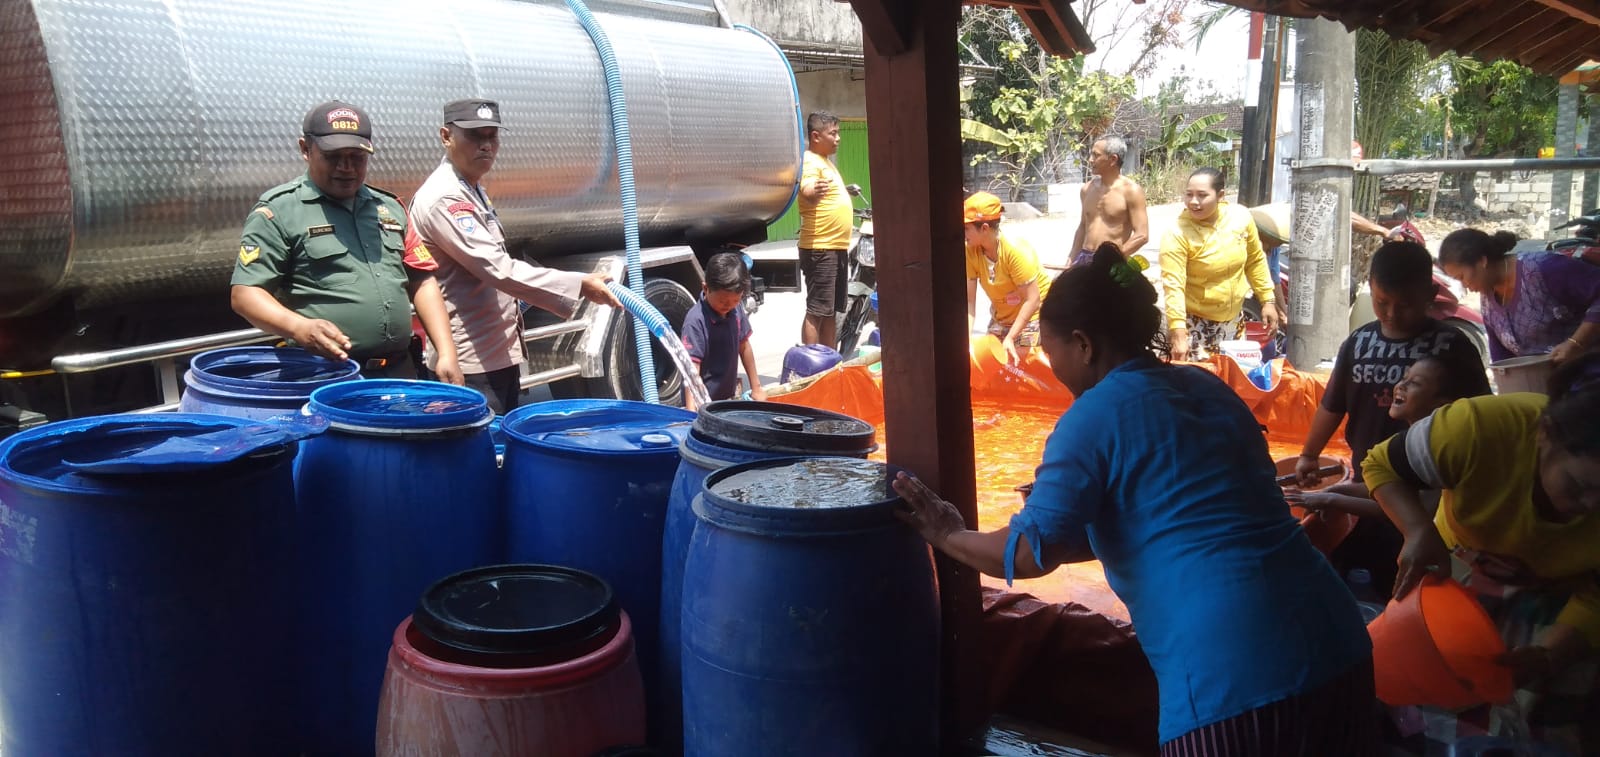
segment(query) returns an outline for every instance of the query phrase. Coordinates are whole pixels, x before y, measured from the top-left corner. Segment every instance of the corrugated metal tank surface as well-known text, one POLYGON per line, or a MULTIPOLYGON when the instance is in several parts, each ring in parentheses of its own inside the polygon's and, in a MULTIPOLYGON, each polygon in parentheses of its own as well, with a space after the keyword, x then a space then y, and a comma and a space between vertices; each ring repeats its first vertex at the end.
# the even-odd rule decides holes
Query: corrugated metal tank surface
MULTIPOLYGON (((443 102, 472 95, 498 99, 506 121, 498 163, 486 182, 512 243, 536 256, 621 247, 621 211, 603 70, 591 41, 566 8, 505 0, 347 0, 337 3, 271 0, 0 0, 0 213, 0 317, 35 311, 65 292, 82 306, 225 289, 244 217, 263 190, 297 177, 305 169, 295 143, 305 111, 325 99, 343 99, 367 109, 376 130, 370 183, 408 196, 443 157, 437 134, 443 102)), ((758 35, 738 30, 600 14, 621 63, 633 139, 644 243, 675 241, 691 229, 710 234, 772 220, 791 198, 801 149, 792 78, 784 55, 758 35)))

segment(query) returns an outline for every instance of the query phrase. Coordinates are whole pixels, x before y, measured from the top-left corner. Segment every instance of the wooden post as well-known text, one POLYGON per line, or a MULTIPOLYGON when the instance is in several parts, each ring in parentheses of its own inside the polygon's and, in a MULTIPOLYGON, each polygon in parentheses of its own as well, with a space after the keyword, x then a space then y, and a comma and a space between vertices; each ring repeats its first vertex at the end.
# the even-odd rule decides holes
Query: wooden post
MULTIPOLYGON (((961 214, 962 186, 956 29, 961 5, 952 0, 852 0, 863 23, 871 176, 875 187, 874 222, 877 244, 887 452, 891 462, 914 472, 959 509, 970 528, 977 526, 961 214)), ((975 662, 982 607, 977 572, 941 556, 937 562, 942 611, 941 719, 943 752, 952 754, 984 724, 985 679, 975 662)))

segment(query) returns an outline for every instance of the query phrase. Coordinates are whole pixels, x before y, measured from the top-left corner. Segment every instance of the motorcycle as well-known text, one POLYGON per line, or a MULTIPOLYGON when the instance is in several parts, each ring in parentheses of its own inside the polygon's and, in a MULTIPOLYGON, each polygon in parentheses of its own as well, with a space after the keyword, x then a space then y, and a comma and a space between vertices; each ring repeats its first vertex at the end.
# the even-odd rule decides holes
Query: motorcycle
POLYGON ((845 186, 850 197, 862 199, 865 206, 854 210, 854 214, 859 221, 857 233, 848 251, 848 284, 846 310, 840 315, 837 329, 839 353, 847 358, 853 357, 857 349, 865 326, 876 321, 873 298, 876 286, 875 263, 875 246, 870 198, 865 197, 859 185, 852 184, 845 186))
MULTIPOLYGON (((1449 277, 1435 264, 1433 272, 1435 296, 1428 310, 1429 316, 1461 331, 1477 348, 1481 357, 1487 362, 1488 351, 1487 336, 1482 315, 1476 310, 1462 304, 1460 300, 1459 283, 1449 277)), ((1286 315, 1292 309, 1290 267, 1281 263, 1281 257, 1290 241, 1286 209, 1261 206, 1251 210, 1263 241, 1282 242, 1268 251, 1268 267, 1276 286, 1276 298, 1281 313, 1286 315)), ((1389 227, 1388 237, 1425 245, 1426 241, 1420 229, 1412 222, 1405 206, 1401 204, 1391 216, 1380 218, 1379 222, 1389 227)), ((1353 330, 1375 319, 1370 306, 1370 298, 1366 283, 1362 281, 1352 302, 1349 327, 1353 330)), ((1264 346, 1263 354, 1285 355, 1287 351, 1286 327, 1281 327, 1268 345, 1264 346)), ((1261 322, 1260 306, 1253 294, 1245 303, 1247 321, 1261 322)))

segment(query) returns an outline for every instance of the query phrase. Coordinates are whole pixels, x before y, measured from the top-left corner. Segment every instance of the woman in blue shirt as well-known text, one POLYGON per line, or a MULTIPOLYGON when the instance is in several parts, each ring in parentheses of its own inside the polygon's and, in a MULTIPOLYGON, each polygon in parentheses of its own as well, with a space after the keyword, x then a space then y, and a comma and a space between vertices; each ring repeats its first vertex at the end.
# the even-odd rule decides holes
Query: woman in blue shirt
POLYGON ((1007 528, 985 534, 967 529, 956 508, 904 473, 894 484, 909 506, 901 515, 938 550, 976 569, 1010 579, 1040 576, 1067 562, 1101 559, 1110 585, 1125 603, 1159 683, 1161 755, 1374 755, 1379 749, 1370 642, 1351 594, 1288 513, 1263 436, 1252 413, 1224 382, 1199 368, 1163 364, 1151 352, 1163 326, 1154 287, 1109 243, 1097 251, 1091 264, 1061 273, 1041 308, 1041 343, 1055 374, 1078 398, 1048 438, 1031 495, 1007 528))

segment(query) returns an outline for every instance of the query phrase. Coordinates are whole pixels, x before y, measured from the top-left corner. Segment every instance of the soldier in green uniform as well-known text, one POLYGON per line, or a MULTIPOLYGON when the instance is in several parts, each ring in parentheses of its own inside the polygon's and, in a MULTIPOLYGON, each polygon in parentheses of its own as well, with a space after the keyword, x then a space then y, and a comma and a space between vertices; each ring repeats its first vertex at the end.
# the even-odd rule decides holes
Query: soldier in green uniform
POLYGON ((416 378, 417 372, 409 354, 412 305, 440 358, 436 374, 443 381, 462 384, 444 303, 432 271, 438 266, 410 230, 404 207, 393 194, 365 184, 369 158, 373 151, 371 122, 366 113, 353 105, 334 101, 315 106, 305 117, 299 147, 308 169, 304 176, 265 192, 246 219, 232 280, 231 303, 234 310, 254 325, 315 353, 335 359, 355 358, 365 377, 416 378))

